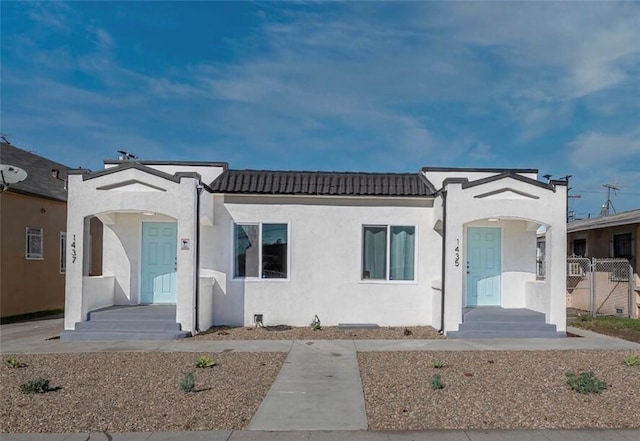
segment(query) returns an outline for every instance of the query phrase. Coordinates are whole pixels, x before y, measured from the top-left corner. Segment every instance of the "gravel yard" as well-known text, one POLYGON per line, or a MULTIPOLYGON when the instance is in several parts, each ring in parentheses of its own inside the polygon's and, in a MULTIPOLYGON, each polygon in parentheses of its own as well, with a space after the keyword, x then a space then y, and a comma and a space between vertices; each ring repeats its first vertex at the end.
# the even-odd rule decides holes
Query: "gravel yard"
POLYGON ((369 329, 338 329, 338 327, 323 327, 319 330, 314 330, 309 327, 294 327, 281 325, 279 326, 269 326, 264 328, 246 327, 228 327, 224 326, 214 327, 192 338, 197 340, 315 340, 394 339, 435 339, 444 338, 433 328, 428 326, 410 327, 384 327, 369 329))
MULTIPOLYGON (((210 354, 217 364, 211 369, 194 369, 194 360, 201 354, 185 353, 113 353, 50 354, 46 355, 18 355, 18 359, 29 366, 12 370, 4 366, 0 367, 0 433, 20 432, 147 431, 165 431, 239 429, 246 428, 277 375, 286 356, 284 353, 224 353, 210 354), (38 377, 49 378, 51 387, 60 389, 44 394, 24 394, 18 389, 21 384, 38 377), (187 372, 194 372, 196 377, 195 393, 184 393, 178 386, 187 372)), ((3 354, 3 361, 10 357, 3 354)))
POLYGON ((489 351, 485 352, 371 352, 358 354, 370 430, 470 429, 599 428, 640 428, 640 366, 631 367, 622 365, 622 359, 633 351, 489 351), (578 394, 568 387, 566 372, 580 373, 590 371, 610 386, 599 395, 578 394), (430 381, 434 374, 440 374, 445 388, 432 391, 430 381), (443 361, 446 367, 437 370, 433 366, 433 361, 443 361))

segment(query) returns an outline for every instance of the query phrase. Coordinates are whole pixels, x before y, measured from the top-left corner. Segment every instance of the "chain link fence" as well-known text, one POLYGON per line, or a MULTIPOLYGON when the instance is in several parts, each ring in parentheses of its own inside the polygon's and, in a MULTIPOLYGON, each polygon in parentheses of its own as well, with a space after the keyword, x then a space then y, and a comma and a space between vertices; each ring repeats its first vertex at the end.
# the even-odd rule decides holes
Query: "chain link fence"
POLYGON ((592 315, 616 315, 634 318, 638 318, 638 307, 636 303, 636 298, 633 288, 633 273, 630 263, 625 259, 617 259, 609 258, 605 259, 570 257, 567 260, 567 306, 588 312, 592 315))

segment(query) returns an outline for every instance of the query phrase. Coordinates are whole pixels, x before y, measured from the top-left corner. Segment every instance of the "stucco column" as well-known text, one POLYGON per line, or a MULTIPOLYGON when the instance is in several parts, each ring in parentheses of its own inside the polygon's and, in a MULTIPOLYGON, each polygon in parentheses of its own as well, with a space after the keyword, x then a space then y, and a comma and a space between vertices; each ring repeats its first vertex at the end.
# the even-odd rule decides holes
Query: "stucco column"
POLYGON ((75 323, 84 320, 82 309, 82 295, 83 283, 84 239, 85 221, 79 206, 76 202, 75 191, 77 184, 81 183, 82 177, 78 175, 69 175, 68 186, 69 195, 67 207, 67 229, 65 291, 65 307, 64 328, 71 330, 75 328, 75 323))
POLYGON ((197 217, 196 212, 197 180, 192 178, 182 178, 180 184, 179 215, 177 219, 177 288, 176 311, 176 321, 181 324, 183 330, 195 333, 195 296, 197 279, 196 262, 197 245, 196 240, 197 217))
POLYGON ((556 222, 554 226, 548 230, 546 234, 547 246, 549 250, 549 260, 546 264, 546 277, 549 284, 550 306, 549 322, 556 325, 558 332, 566 332, 566 237, 566 222, 556 222))
POLYGON ((462 320, 463 296, 463 279, 466 272, 466 259, 464 251, 464 224, 462 220, 462 215, 467 210, 461 197, 461 182, 445 182, 447 192, 443 216, 445 224, 445 239, 444 254, 442 262, 444 266, 445 280, 443 280, 444 302, 444 332, 457 331, 462 320))

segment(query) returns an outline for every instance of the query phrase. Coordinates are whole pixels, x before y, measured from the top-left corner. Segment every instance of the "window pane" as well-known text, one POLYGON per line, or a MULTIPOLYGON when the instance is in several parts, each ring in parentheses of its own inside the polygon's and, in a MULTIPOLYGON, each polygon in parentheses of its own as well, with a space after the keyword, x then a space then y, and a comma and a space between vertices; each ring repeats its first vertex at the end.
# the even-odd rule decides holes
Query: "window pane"
POLYGON ((287 278, 287 224, 262 224, 262 262, 263 270, 262 272, 263 278, 287 278))
POLYGON ((630 233, 615 235, 613 237, 614 258, 624 258, 630 260, 633 258, 632 251, 632 234, 630 233))
POLYGON ((258 225, 236 225, 234 227, 234 277, 259 277, 259 229, 258 225))
POLYGON ((573 244, 573 255, 581 257, 586 257, 586 239, 574 239, 573 244))
POLYGON ((415 232, 415 227, 411 226, 391 226, 390 250, 390 280, 414 280, 415 232))
POLYGON ((365 226, 363 229, 363 270, 362 279, 386 279, 386 245, 387 227, 369 227, 365 226))
POLYGON ((42 229, 36 228, 27 228, 27 243, 26 258, 42 258, 42 229))

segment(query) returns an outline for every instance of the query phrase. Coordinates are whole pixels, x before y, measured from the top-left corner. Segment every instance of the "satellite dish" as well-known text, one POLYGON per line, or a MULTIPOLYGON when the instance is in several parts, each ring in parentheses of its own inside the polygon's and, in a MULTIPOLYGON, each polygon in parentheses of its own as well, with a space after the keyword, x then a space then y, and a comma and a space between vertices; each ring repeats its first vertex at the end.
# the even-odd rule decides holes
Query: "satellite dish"
POLYGON ((27 172, 19 167, 7 164, 0 164, 0 185, 2 185, 2 190, 5 190, 10 184, 14 184, 22 181, 27 178, 27 172))

